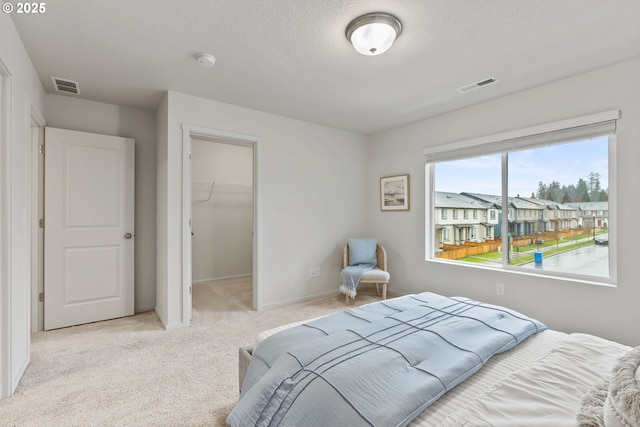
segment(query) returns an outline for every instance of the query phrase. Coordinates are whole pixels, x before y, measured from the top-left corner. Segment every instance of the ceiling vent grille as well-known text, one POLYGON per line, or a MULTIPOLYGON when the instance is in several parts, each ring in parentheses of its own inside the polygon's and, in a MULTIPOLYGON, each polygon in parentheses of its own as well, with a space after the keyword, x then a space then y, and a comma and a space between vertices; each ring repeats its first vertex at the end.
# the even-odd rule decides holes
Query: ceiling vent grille
POLYGON ((474 90, 487 86, 494 83, 498 82, 498 79, 494 77, 490 77, 480 81, 470 84, 464 86, 457 89, 459 92, 463 93, 467 93, 474 90))
POLYGON ((79 95, 80 93, 79 85, 77 82, 65 79, 55 77, 51 77, 53 84, 54 90, 57 92, 69 94, 79 95))

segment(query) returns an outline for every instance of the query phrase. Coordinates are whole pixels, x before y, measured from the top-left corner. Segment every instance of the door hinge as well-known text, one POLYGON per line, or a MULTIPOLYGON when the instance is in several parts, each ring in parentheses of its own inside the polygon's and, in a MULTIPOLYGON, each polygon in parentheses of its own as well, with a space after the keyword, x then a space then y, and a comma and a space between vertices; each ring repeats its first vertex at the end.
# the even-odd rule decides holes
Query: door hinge
POLYGON ((189 293, 192 294, 192 286, 190 286, 189 289, 189 293))
POLYGON ((45 226, 45 219, 43 218, 44 219, 39 219, 39 226, 40 228, 44 228, 45 226))
POLYGON ((40 292, 42 293, 39 293, 39 300, 40 302, 44 302, 44 298, 45 298, 44 292, 40 292))
POLYGON ((189 159, 192 159, 192 154, 193 153, 189 152, 189 159))
POLYGON ((43 144, 41 145, 39 145, 39 153, 41 154, 45 154, 45 145, 43 144))

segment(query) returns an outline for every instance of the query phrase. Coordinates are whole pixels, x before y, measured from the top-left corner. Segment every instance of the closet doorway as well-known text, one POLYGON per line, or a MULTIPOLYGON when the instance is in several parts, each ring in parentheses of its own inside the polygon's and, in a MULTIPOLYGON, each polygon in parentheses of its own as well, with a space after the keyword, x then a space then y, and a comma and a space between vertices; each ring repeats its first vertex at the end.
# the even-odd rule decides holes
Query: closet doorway
POLYGON ((191 271, 193 316, 202 311, 214 310, 219 293, 236 298, 238 304, 250 310, 253 306, 254 200, 254 146, 240 141, 208 136, 191 136, 191 271))

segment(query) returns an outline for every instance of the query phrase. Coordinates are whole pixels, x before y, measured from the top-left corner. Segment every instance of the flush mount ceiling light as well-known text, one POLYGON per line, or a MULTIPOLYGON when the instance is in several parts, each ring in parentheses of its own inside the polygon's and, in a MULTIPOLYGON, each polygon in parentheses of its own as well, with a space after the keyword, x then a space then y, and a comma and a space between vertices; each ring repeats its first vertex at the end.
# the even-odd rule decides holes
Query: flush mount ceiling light
POLYGON ((216 59, 213 55, 205 53, 199 53, 195 56, 199 64, 205 67, 212 67, 215 65, 216 59))
POLYGON ((380 55, 389 49, 401 32, 402 26, 399 20, 395 17, 389 14, 383 13, 370 13, 361 16, 353 20, 346 28, 346 37, 352 44, 359 53, 369 56, 380 55))

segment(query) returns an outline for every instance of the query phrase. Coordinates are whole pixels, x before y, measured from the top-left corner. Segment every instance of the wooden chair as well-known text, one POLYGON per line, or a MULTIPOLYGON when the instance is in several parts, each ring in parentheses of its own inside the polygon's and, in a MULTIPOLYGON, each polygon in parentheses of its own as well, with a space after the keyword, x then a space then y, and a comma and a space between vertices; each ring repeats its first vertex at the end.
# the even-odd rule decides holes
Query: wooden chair
MULTIPOLYGON (((377 295, 380 295, 379 285, 382 285, 382 298, 386 300, 387 291, 387 287, 390 277, 390 275, 387 270, 387 255, 384 247, 378 244, 376 248, 377 264, 377 268, 365 272, 358 283, 361 284, 376 284, 376 291, 377 295)), ((346 243, 343 249, 343 269, 349 265, 349 247, 346 243)), ((349 302, 349 295, 345 294, 347 305, 349 302)))

